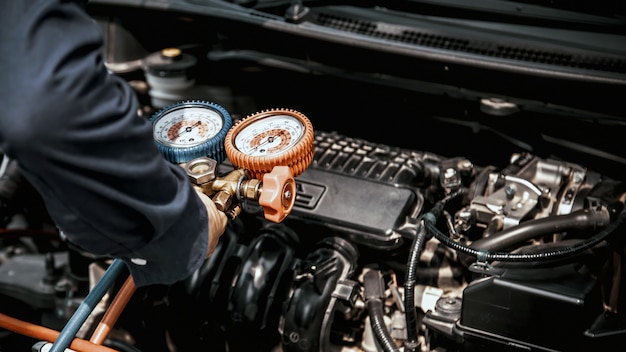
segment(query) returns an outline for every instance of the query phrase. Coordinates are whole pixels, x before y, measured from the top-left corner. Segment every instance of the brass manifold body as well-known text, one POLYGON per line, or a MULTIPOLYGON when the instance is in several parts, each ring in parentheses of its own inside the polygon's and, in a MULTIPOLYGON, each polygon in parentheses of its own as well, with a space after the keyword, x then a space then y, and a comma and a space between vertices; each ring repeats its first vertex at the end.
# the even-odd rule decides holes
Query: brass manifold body
POLYGON ((196 187, 200 187, 203 192, 213 200, 218 210, 225 212, 230 219, 236 218, 241 212, 241 204, 245 199, 254 200, 258 200, 261 194, 261 187, 262 181, 257 179, 251 178, 248 170, 243 168, 235 169, 224 176, 218 176, 218 165, 215 160, 207 157, 200 157, 192 160, 182 165, 185 169, 190 180, 196 187))

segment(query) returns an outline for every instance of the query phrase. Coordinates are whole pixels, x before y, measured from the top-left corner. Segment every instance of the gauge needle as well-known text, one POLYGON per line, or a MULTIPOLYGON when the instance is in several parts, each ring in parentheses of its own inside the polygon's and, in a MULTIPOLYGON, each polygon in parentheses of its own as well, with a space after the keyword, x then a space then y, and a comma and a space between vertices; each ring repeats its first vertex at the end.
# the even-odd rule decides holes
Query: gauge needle
POLYGON ((185 129, 177 135, 181 136, 186 133, 190 132, 197 126, 201 125, 201 121, 198 121, 193 124, 189 126, 185 127, 185 129))
POLYGON ((273 142, 274 138, 273 136, 269 136, 265 141, 259 144, 253 148, 254 151, 258 151, 258 149, 259 149, 266 144, 273 142))
POLYGON ((274 142, 275 138, 276 138, 284 134, 285 131, 281 130, 281 131, 277 133, 278 134, 272 136, 268 136, 266 140, 262 143, 258 144, 260 145, 255 146, 254 150, 256 151, 260 148, 266 144, 274 142))

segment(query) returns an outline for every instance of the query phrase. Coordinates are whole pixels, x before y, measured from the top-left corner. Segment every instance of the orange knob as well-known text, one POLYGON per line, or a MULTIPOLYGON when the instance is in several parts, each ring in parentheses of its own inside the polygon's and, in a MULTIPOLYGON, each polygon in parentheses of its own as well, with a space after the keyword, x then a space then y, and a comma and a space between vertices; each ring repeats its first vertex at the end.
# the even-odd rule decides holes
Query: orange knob
POLYGON ((264 210, 265 219, 278 223, 283 221, 286 216, 290 213, 294 205, 296 196, 295 180, 289 167, 287 166, 275 166, 271 172, 263 175, 261 194, 258 201, 264 210))

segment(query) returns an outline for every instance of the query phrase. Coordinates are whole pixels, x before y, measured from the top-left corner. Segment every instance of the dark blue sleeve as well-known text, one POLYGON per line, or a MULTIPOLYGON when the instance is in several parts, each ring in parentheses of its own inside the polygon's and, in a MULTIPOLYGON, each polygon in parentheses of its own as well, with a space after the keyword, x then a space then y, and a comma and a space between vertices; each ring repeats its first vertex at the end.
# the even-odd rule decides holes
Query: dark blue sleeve
POLYGON ((111 256, 125 260, 137 286, 159 283, 168 284, 185 278, 200 266, 206 255, 208 223, 206 210, 195 193, 182 168, 165 161, 154 144, 151 125, 146 118, 138 115, 138 102, 132 90, 123 80, 107 71, 101 55, 102 35, 99 28, 83 10, 79 2, 55 0, 3 1, 0 10, 0 83, 0 148, 9 156, 17 160, 25 176, 41 194, 55 223, 71 242, 94 254, 111 256))

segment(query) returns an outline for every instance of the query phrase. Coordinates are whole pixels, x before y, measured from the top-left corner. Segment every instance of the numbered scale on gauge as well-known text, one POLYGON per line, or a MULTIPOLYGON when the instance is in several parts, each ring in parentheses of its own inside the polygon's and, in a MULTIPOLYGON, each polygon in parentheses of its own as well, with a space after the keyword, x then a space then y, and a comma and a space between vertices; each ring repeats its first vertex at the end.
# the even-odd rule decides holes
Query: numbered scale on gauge
POLYGON ((271 171, 275 165, 288 166, 295 177, 306 169, 312 160, 314 149, 314 135, 312 125, 305 115, 294 110, 286 109, 272 109, 250 115, 235 124, 226 137, 225 146, 227 155, 234 166, 246 168, 257 176, 271 171))
POLYGON ((193 146, 198 144, 217 135, 223 125, 222 118, 215 112, 209 112, 205 109, 193 107, 182 110, 173 111, 166 119, 162 118, 156 121, 154 126, 156 139, 171 146, 193 146))
POLYGON ((274 116, 269 116, 261 122, 241 130, 237 135, 234 142, 238 149, 242 152, 252 156, 271 155, 280 153, 290 148, 302 138, 305 128, 304 124, 299 120, 287 115, 278 115, 274 116))
POLYGON ((203 101, 183 101, 166 107, 155 113, 150 120, 153 125, 153 136, 155 141, 165 158, 175 163, 183 163, 199 157, 209 157, 221 162, 225 159, 225 152, 223 148, 223 142, 228 131, 232 125, 232 119, 226 110, 217 104, 203 101))

